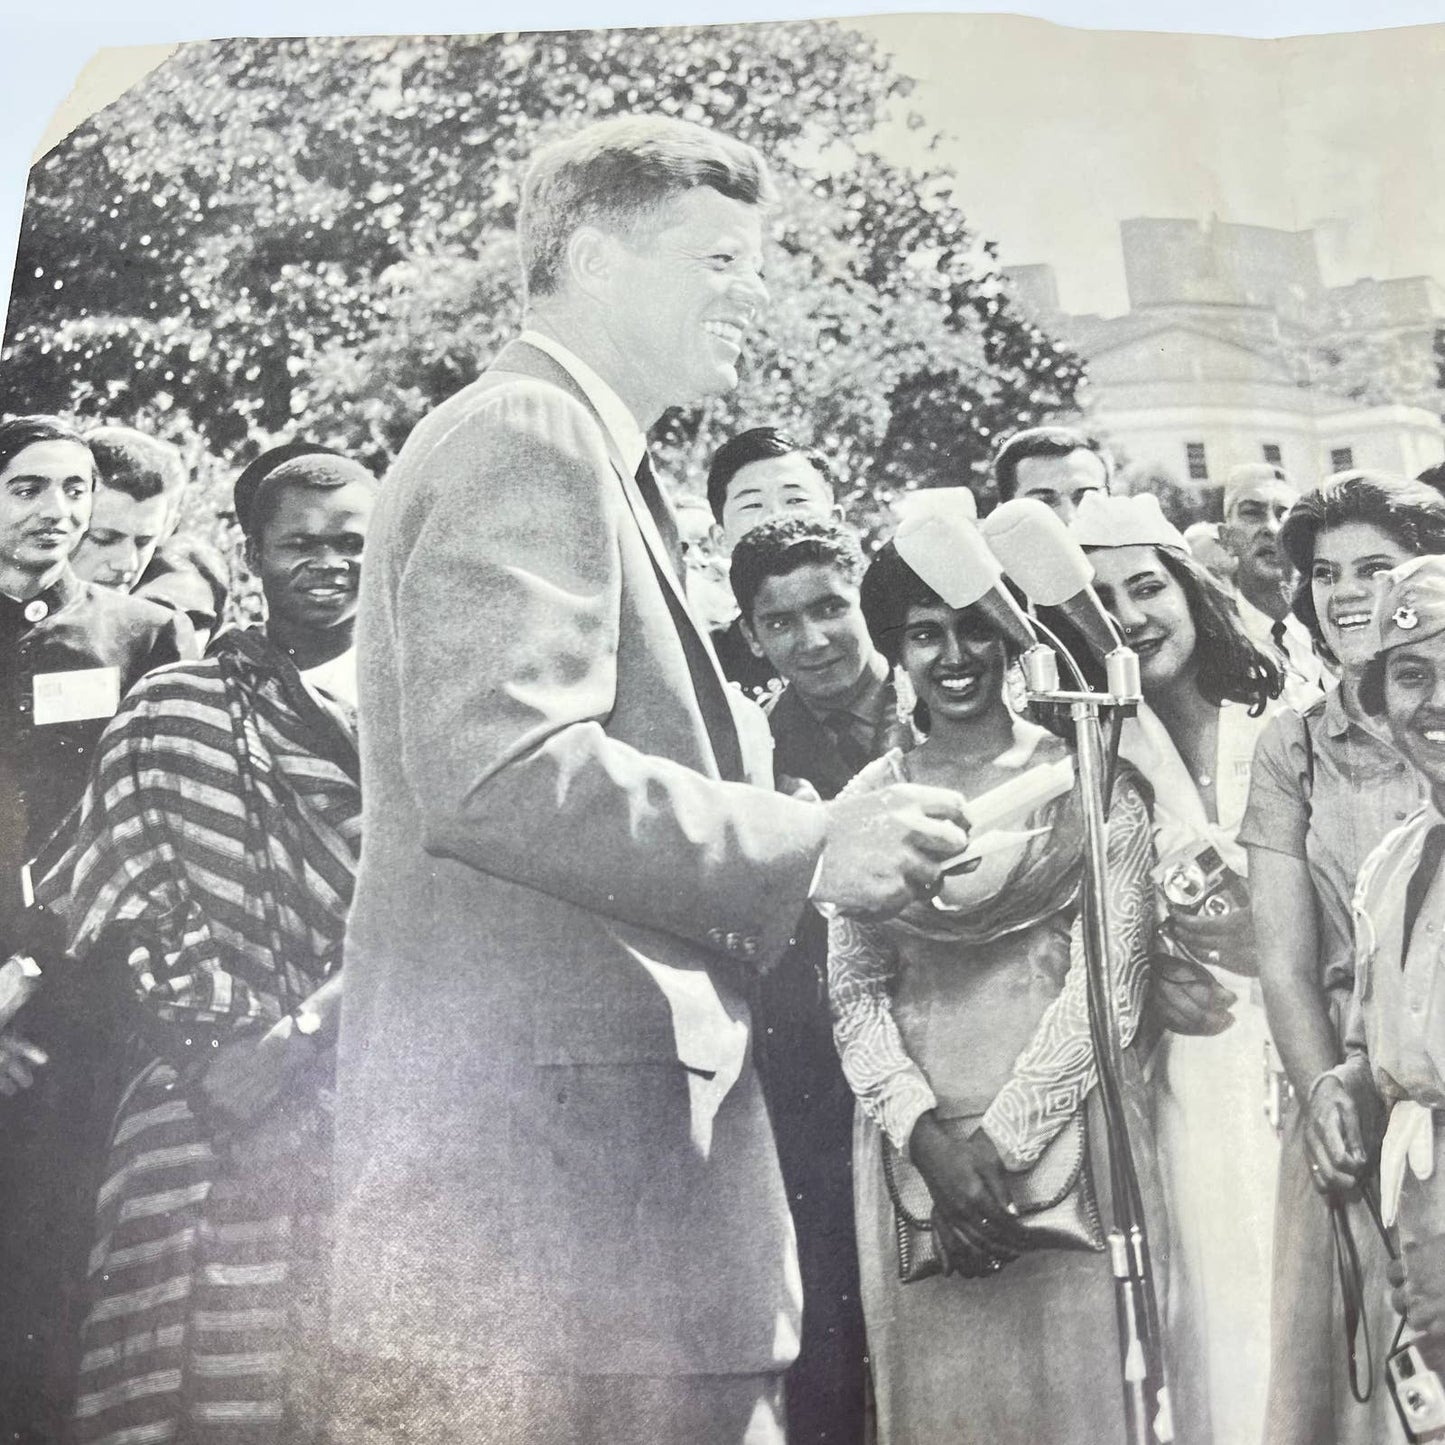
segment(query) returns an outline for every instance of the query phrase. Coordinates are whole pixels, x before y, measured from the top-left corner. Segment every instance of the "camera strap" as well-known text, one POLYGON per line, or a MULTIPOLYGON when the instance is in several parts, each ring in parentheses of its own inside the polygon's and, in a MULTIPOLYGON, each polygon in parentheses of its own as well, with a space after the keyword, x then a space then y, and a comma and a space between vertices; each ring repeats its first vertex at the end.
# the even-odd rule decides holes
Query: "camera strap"
MULTIPOLYGON (((1336 1263, 1342 1292, 1347 1356, 1351 1395, 1363 1406, 1372 1398, 1374 1387, 1374 1361, 1370 1337, 1363 1271, 1349 1218, 1347 1200, 1332 1192, 1326 1197, 1330 1214, 1336 1263), (1363 1384, 1361 1380, 1361 1357, 1363 1361, 1363 1384)), ((1383 1222, 1373 1190, 1366 1183, 1360 1191, 1367 1210, 1388 1256, 1393 1260, 1398 1257, 1388 1230, 1383 1222)), ((1403 1315, 1386 1355, 1392 1354, 1399 1344, 1406 1324, 1403 1315)))

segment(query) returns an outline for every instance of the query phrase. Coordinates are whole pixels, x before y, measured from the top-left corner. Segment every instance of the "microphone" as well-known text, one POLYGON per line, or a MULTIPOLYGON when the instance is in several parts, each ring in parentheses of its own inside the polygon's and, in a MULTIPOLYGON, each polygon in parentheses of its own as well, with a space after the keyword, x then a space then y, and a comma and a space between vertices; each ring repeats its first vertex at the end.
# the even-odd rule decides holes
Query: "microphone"
POLYGON ((980 526, 981 534, 1009 578, 1022 588, 1036 606, 1057 608, 1082 635, 1092 651, 1103 659, 1126 645, 1115 622, 1101 603, 1093 587, 1094 572, 1086 556, 1061 519, 1050 508, 1033 498, 1015 498, 998 506, 980 526))
POLYGON ((995 628, 1021 652, 1034 647, 1038 641, 1031 622, 1002 583, 1003 569, 973 521, 973 497, 965 487, 933 492, 927 506, 910 510, 892 539, 899 556, 946 604, 954 608, 977 607, 995 628))

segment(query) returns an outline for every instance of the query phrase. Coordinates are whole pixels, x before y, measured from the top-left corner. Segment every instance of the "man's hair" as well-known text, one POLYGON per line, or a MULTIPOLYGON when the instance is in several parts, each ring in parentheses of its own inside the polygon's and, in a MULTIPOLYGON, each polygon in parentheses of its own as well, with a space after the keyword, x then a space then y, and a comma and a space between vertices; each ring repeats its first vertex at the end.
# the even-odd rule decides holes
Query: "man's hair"
MULTIPOLYGON (((4 468, 18 455, 30 446, 49 441, 71 442, 89 449, 86 439, 73 427, 54 415, 32 414, 9 417, 0 422, 0 469, 4 468)), ((92 457, 92 479, 95 474, 94 462, 92 457)))
POLYGON ((775 195, 764 160, 753 148, 707 128, 670 117, 645 114, 602 121, 541 150, 525 176, 517 224, 526 293, 529 298, 553 293, 560 283, 568 241, 580 227, 589 225, 633 238, 674 196, 705 186, 730 199, 750 205, 770 205, 775 195))
POLYGON ((286 459, 268 471, 257 485, 245 516, 239 519, 247 542, 257 543, 274 515, 281 495, 292 489, 319 491, 334 490, 358 482, 374 490, 380 486, 375 476, 358 462, 343 456, 327 453, 311 453, 286 459))
POLYGON ((1445 497, 1425 483, 1384 474, 1355 470, 1335 474, 1295 503, 1281 525, 1280 544, 1298 574, 1291 609, 1308 630, 1317 648, 1331 663, 1335 660, 1325 641, 1314 603, 1311 574, 1314 555, 1320 533, 1349 524, 1373 525, 1410 556, 1445 553, 1445 497))
POLYGON ((86 432, 84 439, 95 458, 98 482, 142 502, 181 490, 189 478, 181 452, 173 445, 129 427, 105 426, 86 432))
POLYGON ((779 429, 771 426, 761 426, 740 433, 721 446, 712 459, 707 480, 707 499, 715 519, 721 526, 729 487, 740 469, 756 462, 780 458, 795 454, 801 455, 813 466, 836 498, 836 479, 821 452, 798 441, 779 429))
POLYGON ((860 582, 865 564, 859 539, 853 529, 834 521, 791 517, 771 519, 750 530, 735 546, 730 563, 730 584, 744 620, 751 626, 757 595, 766 580, 787 575, 807 565, 820 564, 837 569, 851 585, 860 582))
POLYGON ((1250 487, 1263 483, 1281 483, 1292 493, 1296 490, 1288 474, 1283 467, 1273 463, 1261 462, 1241 463, 1229 469, 1224 478, 1221 503, 1223 523, 1229 523, 1232 511, 1238 504, 1241 494, 1250 487))
POLYGON ((992 469, 999 502, 1011 500, 1017 493, 1017 469, 1024 460, 1037 457, 1062 458, 1081 450, 1090 452, 1099 458, 1103 468, 1104 486, 1107 491, 1112 478, 1112 463, 1099 441, 1076 429, 1059 426, 1041 426, 1014 433, 1003 442, 995 456, 992 469))

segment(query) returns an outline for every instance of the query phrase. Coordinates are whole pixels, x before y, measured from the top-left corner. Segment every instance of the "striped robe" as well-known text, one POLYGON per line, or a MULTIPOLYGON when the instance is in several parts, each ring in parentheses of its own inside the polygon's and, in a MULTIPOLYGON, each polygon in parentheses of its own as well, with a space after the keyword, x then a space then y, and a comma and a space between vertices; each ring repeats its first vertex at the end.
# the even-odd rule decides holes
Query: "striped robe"
POLYGON ((214 1047, 242 1031, 262 1032, 301 1003, 337 966, 359 848, 360 805, 353 720, 343 705, 313 695, 287 658, 255 630, 221 635, 205 661, 163 668, 132 692, 103 738, 68 860, 71 954, 83 964, 124 973, 137 1006, 141 1066, 117 1113, 104 1185, 100 1191, 74 1425, 76 1440, 124 1445, 154 1442, 267 1442, 307 1438, 318 1392, 329 1189, 329 1054, 269 1118, 234 1140, 218 1140, 190 1104, 190 1088, 214 1047))

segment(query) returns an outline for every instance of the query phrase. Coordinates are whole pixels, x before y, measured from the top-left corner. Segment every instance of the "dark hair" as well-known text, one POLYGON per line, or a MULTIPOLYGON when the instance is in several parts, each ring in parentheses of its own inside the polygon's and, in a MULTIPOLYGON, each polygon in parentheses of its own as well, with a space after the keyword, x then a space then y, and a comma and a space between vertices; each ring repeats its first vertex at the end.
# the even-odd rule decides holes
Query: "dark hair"
POLYGON ((1445 460, 1421 471, 1417 476, 1416 480, 1430 487, 1445 496, 1445 460))
POLYGON ((1232 598, 1209 571, 1187 554, 1163 547, 1154 549, 1162 564, 1183 589, 1196 635, 1196 684, 1201 695, 1216 707, 1227 701, 1248 705, 1251 716, 1260 715, 1267 702, 1281 695, 1284 680, 1277 664, 1254 645, 1244 630, 1232 598))
POLYGON ((517 223, 526 292, 529 298, 555 292, 561 277, 567 244, 579 227, 591 225, 633 236, 667 201, 690 190, 706 186, 733 200, 750 205, 770 205, 775 195, 762 155, 749 146, 700 125, 662 115, 634 115, 601 121, 540 151, 525 176, 517 223))
POLYGON ((944 606, 943 600, 900 556, 893 542, 889 541, 876 552, 862 578, 860 597, 865 622, 875 646, 891 665, 898 665, 901 656, 902 634, 911 607, 944 606))
POLYGON ((377 479, 361 464, 343 456, 323 453, 312 453, 286 459, 266 471, 253 491, 242 527, 248 543, 257 543, 274 514, 282 494, 291 489, 320 491, 335 490, 358 481, 374 490, 378 486, 377 479))
POLYGON ((256 500, 271 473, 290 460, 308 456, 341 456, 335 449, 300 438, 277 445, 261 453, 243 469, 233 484, 233 510, 243 533, 249 536, 256 528, 251 516, 256 500))
POLYGON ((1103 467, 1105 491, 1109 488, 1112 477, 1112 467, 1109 457, 1097 440, 1077 430, 1060 426, 1041 426, 1014 433, 1003 442, 995 456, 992 466, 995 485, 1000 502, 1011 500, 1017 492, 1017 471, 1021 462, 1034 457, 1062 458, 1081 450, 1097 455, 1103 467))
POLYGON ((1292 598, 1292 610, 1309 631, 1318 650, 1331 662, 1335 660, 1324 639, 1314 602, 1310 574, 1320 533, 1351 523, 1373 525, 1413 556, 1445 553, 1445 498, 1422 481, 1357 470, 1335 474, 1296 502, 1281 525, 1280 543, 1299 575, 1292 598))
MULTIPOLYGON (((8 465, 13 459, 30 446, 49 441, 71 442, 90 450, 85 438, 74 428, 55 416, 43 414, 32 414, 9 417, 0 422, 0 470, 8 465)), ((92 481, 95 476, 94 458, 92 453, 92 481)))
POLYGON ((148 501, 160 495, 181 490, 187 480, 187 471, 179 448, 129 427, 108 426, 95 429, 85 434, 84 439, 95 459, 97 478, 100 484, 123 493, 138 501, 148 501))
POLYGON ((852 529, 835 522, 792 517, 772 519, 750 530, 734 549, 730 565, 730 584, 744 620, 750 625, 758 592, 767 579, 789 574, 806 565, 820 564, 836 568, 849 583, 858 584, 865 565, 858 536, 852 529))
POLYGON ((1358 699, 1362 711, 1371 716, 1381 716, 1385 713, 1384 679, 1385 654, 1379 653, 1369 659, 1362 670, 1358 690, 1358 699))
POLYGON ((775 427, 761 426, 740 433, 721 446, 712 459, 707 480, 707 500, 716 521, 721 525, 729 487, 739 471, 752 463, 798 454, 804 457, 818 472, 831 491, 836 495, 836 481, 826 460, 817 449, 803 444, 775 427))

